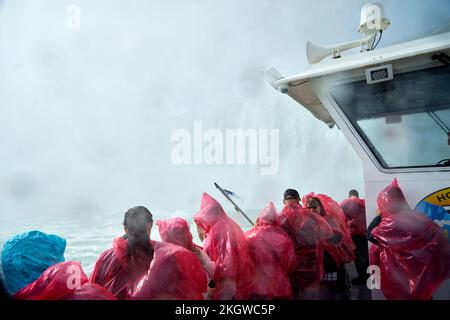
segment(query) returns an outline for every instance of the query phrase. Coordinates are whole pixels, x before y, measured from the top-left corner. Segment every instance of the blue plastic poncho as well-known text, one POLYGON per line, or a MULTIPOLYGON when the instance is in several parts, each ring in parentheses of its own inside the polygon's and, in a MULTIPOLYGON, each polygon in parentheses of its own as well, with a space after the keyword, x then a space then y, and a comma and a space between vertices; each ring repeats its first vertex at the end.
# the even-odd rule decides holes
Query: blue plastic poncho
POLYGON ((49 267, 57 263, 64 261, 64 253, 66 245, 66 240, 55 235, 48 235, 39 231, 31 231, 16 235, 7 240, 4 245, 1 256, 3 273, 6 287, 10 294, 13 294, 25 286, 34 281, 49 267))

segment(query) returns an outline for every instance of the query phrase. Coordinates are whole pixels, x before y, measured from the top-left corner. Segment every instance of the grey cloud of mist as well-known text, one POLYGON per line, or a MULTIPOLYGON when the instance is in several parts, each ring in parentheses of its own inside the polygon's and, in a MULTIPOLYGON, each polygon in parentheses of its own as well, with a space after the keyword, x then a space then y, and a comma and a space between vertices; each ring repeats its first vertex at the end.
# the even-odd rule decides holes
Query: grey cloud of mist
MULTIPOLYGON (((209 1, 203 0, 181 1, 20 1, 0 1, 0 129, 1 189, 0 218, 16 214, 39 216, 66 215, 84 217, 124 211, 129 207, 139 204, 148 206, 156 215, 193 214, 198 210, 202 192, 209 192, 231 209, 214 187, 214 181, 244 197, 243 209, 260 210, 272 199, 279 207, 283 189, 297 187, 301 194, 311 191, 326 193, 341 201, 352 187, 363 191, 362 167, 359 159, 338 129, 329 129, 288 97, 275 92, 261 77, 260 72, 273 65, 287 76, 306 69, 305 44, 308 39, 321 45, 356 39, 360 9, 366 1, 209 1), (202 121, 204 128, 246 128, 280 129, 280 168, 278 176, 261 176, 259 166, 176 166, 171 161, 171 132, 179 128, 192 129, 195 120, 202 121), (66 7, 73 4, 80 5, 82 30, 74 31, 66 29, 66 7)), ((379 46, 391 44, 437 28, 448 21, 450 10, 447 1, 391 1, 382 1, 392 25, 379 46)))

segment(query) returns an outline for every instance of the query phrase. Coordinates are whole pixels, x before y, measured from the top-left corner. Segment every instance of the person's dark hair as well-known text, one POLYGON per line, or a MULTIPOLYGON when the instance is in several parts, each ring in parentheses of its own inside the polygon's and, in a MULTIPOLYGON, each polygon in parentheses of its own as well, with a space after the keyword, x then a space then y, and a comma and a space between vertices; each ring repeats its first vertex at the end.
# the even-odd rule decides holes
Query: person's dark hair
POLYGON ((318 207, 320 208, 321 215, 324 216, 325 214, 325 208, 324 208, 322 203, 319 198, 315 197, 310 197, 307 201, 307 207, 311 209, 314 209, 318 207))
POLYGON ((349 191, 349 197, 355 196, 359 198, 359 194, 357 190, 353 189, 349 191))
POLYGON ((129 272, 131 275, 135 274, 139 274, 146 271, 149 267, 154 254, 154 249, 150 242, 150 235, 148 229, 148 225, 152 226, 153 222, 152 215, 148 209, 142 206, 137 206, 128 210, 125 214, 123 223, 126 229, 128 244, 128 250, 127 255, 129 272))
POLYGON ((293 189, 288 189, 284 192, 283 196, 283 200, 300 200, 300 196, 297 190, 293 189))

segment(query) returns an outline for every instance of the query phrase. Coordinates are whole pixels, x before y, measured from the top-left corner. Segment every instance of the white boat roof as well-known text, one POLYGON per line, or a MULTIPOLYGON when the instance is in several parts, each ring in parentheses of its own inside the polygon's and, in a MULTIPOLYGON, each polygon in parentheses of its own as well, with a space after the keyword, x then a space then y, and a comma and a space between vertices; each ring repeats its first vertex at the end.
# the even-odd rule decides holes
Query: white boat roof
POLYGON ((307 109, 320 120, 324 122, 330 127, 334 126, 334 121, 328 112, 324 107, 315 93, 311 85, 307 80, 344 71, 365 67, 372 65, 386 63, 393 61, 450 48, 450 32, 432 36, 406 42, 374 50, 350 55, 335 59, 326 59, 319 63, 310 65, 308 70, 293 76, 286 77, 275 81, 274 86, 289 85, 289 90, 287 94, 307 109))

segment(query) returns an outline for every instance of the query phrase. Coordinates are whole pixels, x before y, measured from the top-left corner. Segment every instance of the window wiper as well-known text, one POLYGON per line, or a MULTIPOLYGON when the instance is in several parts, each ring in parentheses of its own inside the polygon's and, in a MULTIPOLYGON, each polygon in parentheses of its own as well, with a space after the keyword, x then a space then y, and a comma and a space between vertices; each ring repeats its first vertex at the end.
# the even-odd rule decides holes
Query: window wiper
POLYGON ((442 119, 433 111, 428 111, 427 113, 435 122, 445 133, 450 134, 450 129, 442 119))
POLYGON ((433 111, 428 111, 427 113, 430 117, 433 121, 434 120, 437 125, 447 134, 448 140, 448 145, 450 145, 450 129, 440 117, 433 111))
POLYGON ((443 159, 439 161, 436 165, 437 166, 450 166, 450 158, 448 159, 443 159))
POLYGON ((437 60, 443 64, 448 65, 450 65, 450 57, 448 55, 444 53, 439 53, 441 54, 436 54, 432 55, 431 59, 433 60, 437 60))

